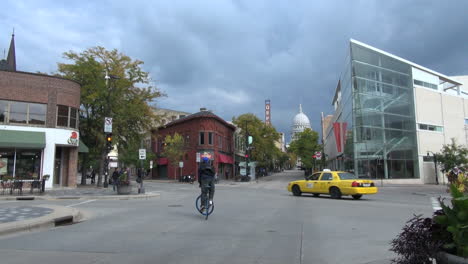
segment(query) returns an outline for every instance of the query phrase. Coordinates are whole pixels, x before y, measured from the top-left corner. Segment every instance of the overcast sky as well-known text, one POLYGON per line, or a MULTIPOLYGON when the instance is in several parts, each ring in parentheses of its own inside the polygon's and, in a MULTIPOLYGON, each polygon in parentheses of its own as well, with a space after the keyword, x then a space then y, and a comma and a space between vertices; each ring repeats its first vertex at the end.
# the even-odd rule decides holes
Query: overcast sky
POLYGON ((109 49, 117 49, 133 58, 144 61, 144 70, 148 71, 157 86, 169 96, 156 101, 159 107, 196 113, 200 107, 206 107, 229 122, 234 117, 249 111, 264 120, 264 100, 271 99, 273 125, 289 139, 291 122, 301 103, 315 130, 320 130, 320 112, 332 113, 331 100, 346 58, 350 37, 450 76, 468 74, 468 1, 412 1, 408 0, 394 1, 330 1, 290 0, 284 1, 238 0, 226 1, 216 0, 116 1, 39 1, 3 0, 0 6, 0 48, 7 50, 14 27, 18 70, 34 72, 38 71, 51 73, 57 71, 57 62, 65 62, 61 53, 71 50, 78 51, 99 45, 109 49))

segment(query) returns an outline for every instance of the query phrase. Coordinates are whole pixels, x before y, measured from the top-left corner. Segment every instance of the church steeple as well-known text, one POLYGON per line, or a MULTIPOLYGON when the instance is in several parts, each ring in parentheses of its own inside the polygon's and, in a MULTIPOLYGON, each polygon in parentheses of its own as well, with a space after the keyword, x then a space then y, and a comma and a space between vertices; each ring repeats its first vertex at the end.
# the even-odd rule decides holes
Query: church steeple
POLYGON ((16 58, 15 51, 14 34, 14 30, 11 39, 10 45, 7 58, 7 64, 8 70, 12 71, 16 71, 16 58))

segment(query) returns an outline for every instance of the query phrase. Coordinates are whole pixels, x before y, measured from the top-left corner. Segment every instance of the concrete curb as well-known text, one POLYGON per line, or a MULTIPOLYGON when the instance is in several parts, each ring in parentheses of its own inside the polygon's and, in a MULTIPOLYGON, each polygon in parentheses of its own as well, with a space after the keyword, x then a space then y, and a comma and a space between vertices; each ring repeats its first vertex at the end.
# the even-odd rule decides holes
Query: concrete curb
POLYGON ((82 213, 78 210, 74 208, 52 205, 39 205, 39 207, 43 207, 53 209, 53 212, 47 215, 40 217, 20 221, 4 223, 0 224, 0 236, 14 233, 18 232, 29 231, 44 229, 48 229, 52 228, 56 226, 62 221, 66 221, 71 220, 72 223, 78 222, 83 219, 82 213))
POLYGON ((160 197, 160 193, 148 193, 144 194, 124 195, 106 195, 84 196, 46 196, 48 195, 40 196, 20 196, 0 197, 0 200, 49 200, 53 201, 58 200, 72 199, 77 200, 87 200, 91 199, 96 200, 119 200, 142 199, 148 199, 153 198, 160 197))

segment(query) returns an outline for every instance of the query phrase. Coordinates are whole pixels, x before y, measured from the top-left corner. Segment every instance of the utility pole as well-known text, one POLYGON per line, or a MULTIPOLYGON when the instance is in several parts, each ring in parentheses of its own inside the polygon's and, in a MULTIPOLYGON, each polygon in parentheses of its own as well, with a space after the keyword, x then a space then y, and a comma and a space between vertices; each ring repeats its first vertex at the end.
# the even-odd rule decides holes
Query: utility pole
POLYGON ((248 139, 249 137, 248 132, 248 128, 247 126, 248 122, 249 121, 245 120, 245 144, 246 146, 245 151, 245 155, 246 171, 246 175, 248 180, 249 178, 249 161, 250 157, 249 156, 249 144, 248 139))

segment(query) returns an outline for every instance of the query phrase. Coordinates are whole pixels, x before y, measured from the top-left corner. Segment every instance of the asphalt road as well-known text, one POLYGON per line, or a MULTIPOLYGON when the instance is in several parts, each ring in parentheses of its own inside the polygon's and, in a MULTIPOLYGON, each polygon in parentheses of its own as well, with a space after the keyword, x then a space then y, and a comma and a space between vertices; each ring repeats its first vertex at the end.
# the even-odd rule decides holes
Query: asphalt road
POLYGON ((85 212, 89 218, 85 221, 74 225, 58 227, 51 230, 25 233, 0 238, 0 263, 65 263, 69 264, 80 263, 221 263, 225 264, 238 263, 388 263, 393 254, 388 250, 390 240, 395 237, 409 218, 414 214, 430 215, 432 211, 430 198, 443 193, 441 188, 426 186, 385 187, 380 189, 379 194, 365 197, 357 201, 347 198, 336 201, 325 196, 317 198, 307 195, 295 197, 288 193, 285 188, 288 181, 304 177, 301 171, 288 171, 281 174, 264 178, 257 183, 224 183, 217 185, 215 197, 215 210, 207 221, 194 209, 194 201, 200 192, 197 185, 174 183, 147 183, 147 188, 161 193, 160 198, 145 200, 91 200, 0 202, 0 208, 10 203, 20 206, 49 203, 75 207, 85 212))

